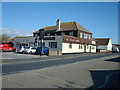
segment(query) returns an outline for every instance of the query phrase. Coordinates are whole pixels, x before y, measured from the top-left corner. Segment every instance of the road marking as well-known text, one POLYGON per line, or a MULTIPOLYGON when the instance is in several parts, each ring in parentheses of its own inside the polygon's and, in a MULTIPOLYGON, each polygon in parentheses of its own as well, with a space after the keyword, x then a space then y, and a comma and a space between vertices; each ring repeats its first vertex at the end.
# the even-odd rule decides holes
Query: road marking
POLYGON ((13 63, 0 63, 0 65, 12 64, 13 63))

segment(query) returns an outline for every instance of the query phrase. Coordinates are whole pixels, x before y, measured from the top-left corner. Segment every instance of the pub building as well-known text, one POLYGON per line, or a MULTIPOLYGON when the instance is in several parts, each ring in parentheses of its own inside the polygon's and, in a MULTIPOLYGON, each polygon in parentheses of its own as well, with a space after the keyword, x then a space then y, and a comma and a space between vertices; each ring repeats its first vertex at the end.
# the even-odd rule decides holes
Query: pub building
POLYGON ((50 26, 42 28, 34 32, 33 31, 33 36, 15 37, 14 40, 15 41, 13 41, 17 49, 18 46, 23 46, 40 47, 41 45, 41 41, 42 39, 42 44, 43 46, 48 47, 53 50, 58 50, 62 52, 62 54, 67 53, 73 53, 90 52, 96 52, 96 42, 93 38, 92 40, 92 33, 86 29, 76 22, 70 22, 60 23, 60 19, 58 19, 56 23, 56 26, 50 26))

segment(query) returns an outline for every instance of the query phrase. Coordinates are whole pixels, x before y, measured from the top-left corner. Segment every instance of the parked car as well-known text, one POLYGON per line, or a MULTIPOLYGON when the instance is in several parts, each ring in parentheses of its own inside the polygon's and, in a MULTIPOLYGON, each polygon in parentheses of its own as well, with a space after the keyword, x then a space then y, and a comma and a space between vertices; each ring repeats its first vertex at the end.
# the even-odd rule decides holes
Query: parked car
POLYGON ((27 48, 25 49, 25 53, 36 53, 36 48, 32 47, 27 48))
POLYGON ((1 53, 3 51, 15 51, 16 49, 16 48, 9 44, 0 44, 0 49, 1 53))
MULTIPOLYGON (((49 50, 49 48, 47 47, 42 47, 42 54, 47 55, 49 50)), ((36 50, 36 54, 41 54, 41 47, 38 47, 36 50)))
POLYGON ((19 53, 25 53, 27 48, 28 49, 31 47, 25 46, 20 46, 22 47, 16 48, 16 52, 19 53))

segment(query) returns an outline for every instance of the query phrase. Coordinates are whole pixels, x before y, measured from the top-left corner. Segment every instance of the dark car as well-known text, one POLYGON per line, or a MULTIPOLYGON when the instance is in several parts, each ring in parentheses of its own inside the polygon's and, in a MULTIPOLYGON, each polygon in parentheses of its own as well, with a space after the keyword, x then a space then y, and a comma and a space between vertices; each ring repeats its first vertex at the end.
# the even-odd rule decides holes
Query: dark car
POLYGON ((42 54, 47 55, 48 54, 49 48, 48 47, 43 47, 41 48, 41 47, 39 47, 36 49, 36 54, 41 54, 41 52, 42 52, 42 54), (42 50, 42 51, 41 51, 42 50))

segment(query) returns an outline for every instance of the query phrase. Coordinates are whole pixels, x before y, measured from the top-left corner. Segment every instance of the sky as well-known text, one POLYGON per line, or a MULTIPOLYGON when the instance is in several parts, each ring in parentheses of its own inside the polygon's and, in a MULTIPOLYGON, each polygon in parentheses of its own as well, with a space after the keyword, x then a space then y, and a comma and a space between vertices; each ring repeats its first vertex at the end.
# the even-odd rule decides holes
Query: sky
POLYGON ((2 32, 8 34, 13 37, 18 36, 16 35, 24 36, 28 35, 26 36, 32 35, 33 32, 41 28, 48 26, 52 26, 56 25, 56 20, 59 19, 61 20, 61 24, 63 22, 70 22, 75 21, 84 27, 88 30, 93 33, 93 38, 110 38, 112 39, 112 43, 118 43, 118 3, 116 2, 2 2, 2 27, 0 27, 0 30, 4 31, 2 32))

